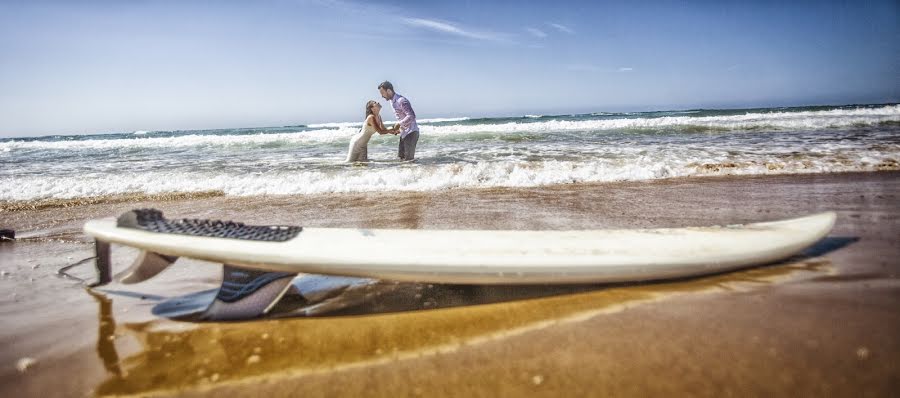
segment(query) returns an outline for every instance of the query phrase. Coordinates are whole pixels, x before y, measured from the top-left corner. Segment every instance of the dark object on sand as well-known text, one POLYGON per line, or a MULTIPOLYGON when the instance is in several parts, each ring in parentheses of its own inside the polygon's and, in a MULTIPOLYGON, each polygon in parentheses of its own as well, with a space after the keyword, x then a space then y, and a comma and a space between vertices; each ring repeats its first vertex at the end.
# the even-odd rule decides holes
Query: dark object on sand
POLYGON ((15 239, 15 231, 11 229, 0 229, 0 242, 14 241, 15 239))

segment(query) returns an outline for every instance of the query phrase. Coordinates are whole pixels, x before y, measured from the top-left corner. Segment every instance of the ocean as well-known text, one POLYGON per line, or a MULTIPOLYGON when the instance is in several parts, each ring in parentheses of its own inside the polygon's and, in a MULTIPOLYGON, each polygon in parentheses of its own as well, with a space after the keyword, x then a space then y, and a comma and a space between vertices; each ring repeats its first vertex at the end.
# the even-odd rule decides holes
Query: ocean
MULTIPOLYGON (((277 127, 176 131, 139 131, 123 133, 0 139, 0 202, 18 202, 95 197, 114 195, 215 192, 231 196, 239 196, 384 191, 417 191, 488 187, 528 187, 552 184, 659 179, 680 177, 891 170, 900 170, 900 104, 807 107, 574 114, 489 118, 421 119, 416 162, 402 163, 396 160, 397 136, 374 136, 369 144, 369 164, 344 164, 350 137, 359 130, 362 121, 277 127)), ((387 125, 392 123, 392 115, 384 114, 387 125)))

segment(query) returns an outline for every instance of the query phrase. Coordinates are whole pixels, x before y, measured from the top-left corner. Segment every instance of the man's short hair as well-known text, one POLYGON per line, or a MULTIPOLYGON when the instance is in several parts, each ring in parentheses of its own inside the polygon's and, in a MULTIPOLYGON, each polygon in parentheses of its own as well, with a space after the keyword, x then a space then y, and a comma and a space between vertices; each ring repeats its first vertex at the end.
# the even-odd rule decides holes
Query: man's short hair
POLYGON ((380 89, 390 90, 392 91, 395 89, 394 88, 391 82, 387 81, 383 81, 385 82, 380 83, 378 87, 380 89))

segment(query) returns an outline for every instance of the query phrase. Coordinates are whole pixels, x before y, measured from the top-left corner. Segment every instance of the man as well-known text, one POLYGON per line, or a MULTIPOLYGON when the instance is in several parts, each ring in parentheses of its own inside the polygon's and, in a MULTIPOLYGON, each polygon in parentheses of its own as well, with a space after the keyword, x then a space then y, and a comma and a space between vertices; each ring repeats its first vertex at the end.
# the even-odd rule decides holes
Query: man
POLYGON ((408 99, 399 94, 395 93, 392 83, 388 81, 383 81, 378 87, 380 93, 383 98, 391 102, 396 117, 400 126, 400 139, 398 155, 400 159, 406 161, 414 159, 416 146, 419 135, 419 129, 416 122, 416 116, 408 99))

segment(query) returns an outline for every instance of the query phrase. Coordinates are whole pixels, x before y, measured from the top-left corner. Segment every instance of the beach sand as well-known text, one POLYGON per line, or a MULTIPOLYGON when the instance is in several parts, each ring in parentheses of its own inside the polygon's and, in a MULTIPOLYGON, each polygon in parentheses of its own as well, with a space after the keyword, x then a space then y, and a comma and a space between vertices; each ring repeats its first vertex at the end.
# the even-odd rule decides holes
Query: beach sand
MULTIPOLYGON (((629 396, 666 395, 717 396, 891 396, 900 388, 900 172, 884 172, 746 177, 714 177, 524 188, 267 197, 227 197, 211 193, 198 196, 122 197, 93 201, 44 203, 32 211, 21 204, 7 205, 0 214, 0 228, 15 228, 19 241, 0 244, 0 348, 0 396, 59 397, 101 395, 176 396, 486 396, 629 396), (656 283, 559 287, 475 287, 406 284, 377 300, 330 316, 223 323, 181 323, 152 315, 152 308, 162 299, 216 287, 219 268, 182 260, 155 279, 138 285, 109 285, 103 294, 90 293, 77 281, 56 276, 57 269, 93 256, 93 245, 79 230, 86 219, 117 215, 135 207, 158 207, 169 217, 225 218, 260 224, 275 223, 330 227, 476 229, 572 229, 700 226, 772 220, 828 210, 838 212, 838 221, 830 236, 799 257, 774 265, 704 278, 656 283)), ((93 269, 89 259, 71 272, 88 279, 93 269)), ((113 252, 127 258, 128 249, 113 252)))

